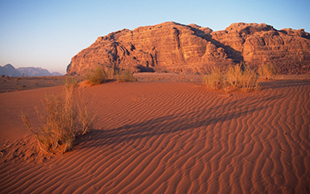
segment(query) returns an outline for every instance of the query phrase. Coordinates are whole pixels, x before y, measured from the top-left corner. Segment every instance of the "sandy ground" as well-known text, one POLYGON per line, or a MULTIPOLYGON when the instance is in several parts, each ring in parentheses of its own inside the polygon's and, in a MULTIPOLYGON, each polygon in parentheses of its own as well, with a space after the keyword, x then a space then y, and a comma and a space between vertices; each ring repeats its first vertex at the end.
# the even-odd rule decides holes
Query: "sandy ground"
POLYGON ((62 86, 4 93, 0 93, 0 193, 310 193, 310 80, 277 80, 262 83, 261 91, 246 93, 233 93, 229 95, 220 91, 211 91, 201 84, 193 82, 159 82, 109 83, 81 89, 91 101, 90 107, 96 117, 92 131, 78 140, 74 150, 61 156, 43 157, 35 151, 35 140, 20 120, 20 110, 28 114, 31 120, 36 121, 34 106, 41 107, 41 99, 48 93, 62 92, 62 86))
POLYGON ((62 85, 64 84, 65 76, 43 76, 39 77, 0 77, 0 93, 5 93, 9 92, 18 91, 30 90, 45 87, 50 87, 62 85))

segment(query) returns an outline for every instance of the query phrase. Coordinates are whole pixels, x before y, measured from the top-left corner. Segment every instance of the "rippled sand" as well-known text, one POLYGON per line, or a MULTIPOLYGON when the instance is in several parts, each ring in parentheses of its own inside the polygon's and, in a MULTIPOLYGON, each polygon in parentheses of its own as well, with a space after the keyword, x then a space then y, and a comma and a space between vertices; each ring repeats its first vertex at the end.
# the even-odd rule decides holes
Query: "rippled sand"
POLYGON ((0 130, 1 134, 0 177, 0 193, 200 193, 310 193, 310 139, 309 135, 310 121, 310 81, 292 80, 277 80, 279 81, 264 82, 260 91, 245 94, 241 93, 228 94, 211 91, 202 85, 193 83, 163 82, 108 83, 83 89, 83 93, 91 99, 91 109, 96 115, 93 131, 80 139, 74 150, 59 157, 44 159, 32 155, 34 139, 24 126, 19 116, 21 109, 30 115, 31 119, 35 120, 36 116, 33 112, 34 105, 40 107, 40 101, 47 92, 60 92, 61 86, 56 87, 0 94, 0 130))

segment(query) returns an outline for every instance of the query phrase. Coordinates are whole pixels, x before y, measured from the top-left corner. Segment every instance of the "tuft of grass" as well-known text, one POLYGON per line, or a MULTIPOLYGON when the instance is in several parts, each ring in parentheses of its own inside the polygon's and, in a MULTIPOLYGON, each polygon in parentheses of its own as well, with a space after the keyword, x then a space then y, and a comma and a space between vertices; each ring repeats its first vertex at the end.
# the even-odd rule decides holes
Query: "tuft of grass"
POLYGON ((211 72, 211 74, 205 76, 203 80, 204 80, 205 84, 209 87, 213 89, 219 89, 221 83, 223 83, 223 75, 220 71, 219 68, 214 68, 211 72))
POLYGON ((21 112, 21 117, 24 123, 29 130, 35 135, 39 145, 40 149, 46 152, 56 153, 60 153, 62 154, 69 150, 73 148, 75 138, 79 135, 83 135, 87 133, 91 127, 93 119, 90 115, 86 105, 79 97, 77 100, 77 87, 73 84, 71 84, 72 80, 68 80, 64 88, 65 88, 63 93, 59 95, 47 95, 43 102, 43 113, 41 113, 37 110, 41 124, 38 132, 33 128, 29 119, 27 115, 21 112))
POLYGON ((137 81, 137 78, 135 78, 129 69, 125 69, 127 70, 122 71, 118 74, 116 76, 117 81, 120 82, 132 82, 137 81))
POLYGON ((90 71, 85 75, 85 79, 91 84, 89 85, 98 85, 110 79, 110 80, 115 79, 119 82, 130 82, 137 81, 137 78, 135 78, 129 69, 123 70, 122 69, 115 66, 115 63, 112 63, 111 67, 105 67, 104 65, 100 65, 95 69, 90 71))
POLYGON ((106 71, 109 79, 114 79, 114 75, 115 75, 119 74, 119 70, 116 66, 114 61, 113 63, 112 61, 111 66, 109 69, 108 67, 106 71))
POLYGON ((115 74, 115 69, 113 68, 108 68, 106 72, 107 72, 107 75, 108 79, 113 79, 115 74))
POLYGON ((92 85, 98 85, 102 83, 108 79, 108 76, 106 71, 101 67, 97 67, 97 68, 88 72, 85 77, 88 82, 92 85))
POLYGON ((246 92, 259 89, 258 81, 258 77, 255 71, 248 66, 244 65, 242 69, 241 65, 237 65, 235 66, 230 66, 225 70, 227 71, 220 71, 219 67, 214 67, 210 74, 209 74, 204 77, 204 81, 207 86, 213 89, 218 89, 222 88, 223 89, 227 92, 234 89, 240 89, 240 91, 245 92, 246 92))
POLYGON ((228 85, 235 87, 240 87, 240 82, 242 78, 243 74, 243 72, 241 66, 242 65, 236 65, 234 66, 229 66, 227 70, 225 75, 226 77, 225 76, 225 81, 226 81, 228 85))
POLYGON ((257 90, 260 88, 258 82, 258 76, 255 71, 256 70, 251 69, 249 66, 245 66, 240 81, 240 85, 238 86, 241 90, 243 92, 247 92, 257 90))
POLYGON ((75 89, 78 88, 79 84, 77 83, 79 82, 77 78, 78 77, 67 77, 64 81, 63 83, 64 85, 67 89, 71 87, 75 89))
POLYGON ((278 77, 279 72, 278 67, 276 65, 268 63, 264 63, 266 64, 262 64, 258 69, 258 72, 259 74, 262 78, 270 80, 271 79, 275 79, 277 75, 278 77))

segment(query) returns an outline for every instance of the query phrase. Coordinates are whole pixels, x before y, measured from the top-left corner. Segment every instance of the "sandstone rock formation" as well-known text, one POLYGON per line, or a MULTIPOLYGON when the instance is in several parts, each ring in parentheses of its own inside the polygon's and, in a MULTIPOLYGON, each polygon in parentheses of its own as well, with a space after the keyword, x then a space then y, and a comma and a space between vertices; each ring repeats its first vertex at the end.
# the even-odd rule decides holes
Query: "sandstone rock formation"
POLYGON ((167 22, 158 25, 141 27, 131 30, 126 29, 108 34, 107 36, 100 37, 90 46, 80 52, 72 58, 71 62, 67 68, 67 75, 82 75, 87 71, 101 65, 109 67, 113 65, 121 69, 130 69, 134 72, 140 71, 173 72, 192 74, 199 74, 209 72, 214 65, 223 66, 239 63, 244 61, 248 64, 256 67, 267 62, 276 64, 280 69, 280 73, 310 73, 310 34, 302 30, 294 30, 290 29, 276 30, 272 26, 264 24, 248 23, 235 23, 231 25, 223 31, 213 31, 209 28, 204 28, 194 24, 184 25, 172 22, 167 22))

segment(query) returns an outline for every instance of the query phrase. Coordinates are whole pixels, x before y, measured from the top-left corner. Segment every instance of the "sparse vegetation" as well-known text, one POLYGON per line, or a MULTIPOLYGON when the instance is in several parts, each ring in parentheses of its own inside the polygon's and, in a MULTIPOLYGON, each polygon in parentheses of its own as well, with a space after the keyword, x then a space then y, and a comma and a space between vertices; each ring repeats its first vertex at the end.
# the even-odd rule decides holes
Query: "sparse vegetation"
POLYGON ((97 68, 88 72, 85 77, 88 82, 92 85, 97 85, 102 83, 108 79, 108 76, 106 72, 103 68, 104 67, 97 67, 97 68))
POLYGON ((246 92, 259 89, 258 82, 258 77, 255 71, 248 66, 244 65, 235 65, 237 66, 232 66, 228 67, 226 71, 222 71, 218 68, 215 67, 211 72, 211 73, 207 75, 204 77, 204 81, 206 85, 213 89, 218 89, 223 88, 226 92, 230 91, 234 89, 240 89, 240 91, 245 92, 246 92))
POLYGON ((137 78, 135 78, 129 69, 123 70, 120 69, 115 67, 115 66, 114 62, 109 68, 104 68, 104 65, 101 65, 95 69, 90 71, 86 74, 85 79, 92 85, 97 85, 102 83, 108 80, 109 79, 115 79, 119 82, 124 82, 137 81, 137 78))
POLYGON ((125 69, 127 70, 122 71, 118 74, 116 76, 117 81, 120 82, 132 82, 137 81, 137 78, 135 78, 129 69, 125 69))
POLYGON ((33 128, 27 115, 22 112, 21 116, 24 123, 31 132, 36 136, 40 149, 46 152, 59 153, 63 153, 71 149, 72 149, 76 136, 83 135, 88 132, 91 127, 93 118, 89 114, 86 104, 78 94, 75 80, 71 79, 66 81, 64 92, 60 95, 48 95, 43 102, 43 114, 37 110, 41 124, 39 132, 34 129, 33 128))
POLYGON ((248 66, 245 66, 244 70, 241 77, 241 84, 238 86, 242 92, 247 92, 257 90, 259 90, 258 80, 258 76, 255 71, 248 66))
POLYGON ((107 74, 109 79, 115 79, 119 82, 124 82, 137 81, 137 80, 133 75, 129 69, 127 69, 123 70, 123 67, 120 63, 119 67, 116 67, 115 62, 112 62, 111 67, 106 69, 107 74))
POLYGON ((106 71, 109 79, 114 79, 114 75, 118 74, 119 72, 119 71, 117 68, 116 70, 115 63, 114 61, 109 69, 108 67, 106 71))
POLYGON ((258 69, 258 72, 261 77, 265 79, 275 79, 278 75, 278 71, 279 71, 277 66, 273 64, 268 63, 264 63, 266 64, 262 64, 258 69))
POLYGON ((204 78, 204 80, 205 84, 213 89, 219 89, 220 85, 223 84, 223 77, 224 79, 223 72, 222 74, 218 68, 214 68, 211 72, 211 74, 206 75, 204 78))

